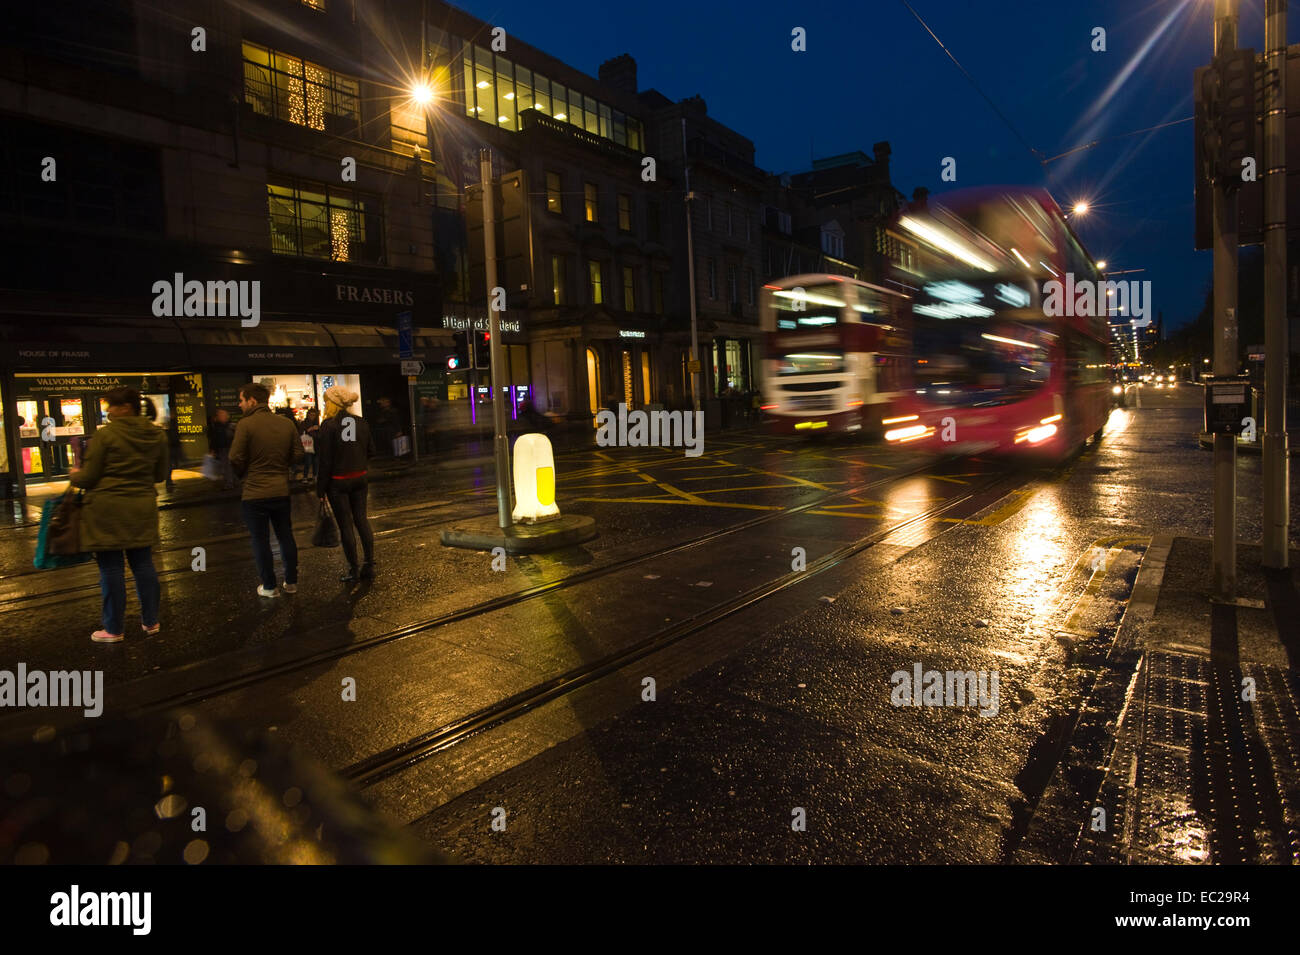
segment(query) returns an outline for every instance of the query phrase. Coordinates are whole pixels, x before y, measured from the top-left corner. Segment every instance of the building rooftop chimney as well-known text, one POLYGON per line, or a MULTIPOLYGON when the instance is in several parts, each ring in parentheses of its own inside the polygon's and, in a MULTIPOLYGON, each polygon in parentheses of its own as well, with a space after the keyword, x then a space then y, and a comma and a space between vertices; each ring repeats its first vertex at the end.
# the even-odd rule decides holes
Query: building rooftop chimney
POLYGON ((634 58, 625 53, 604 62, 598 67, 598 78, 601 83, 612 88, 635 95, 638 91, 637 66, 634 58))

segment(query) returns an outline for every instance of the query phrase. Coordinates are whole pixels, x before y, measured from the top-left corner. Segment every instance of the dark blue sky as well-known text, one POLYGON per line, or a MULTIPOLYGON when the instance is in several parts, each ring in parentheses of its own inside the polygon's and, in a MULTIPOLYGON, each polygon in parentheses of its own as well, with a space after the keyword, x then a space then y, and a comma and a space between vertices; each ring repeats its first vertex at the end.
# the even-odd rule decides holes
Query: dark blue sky
MULTIPOLYGON (((640 88, 656 88, 674 100, 699 93, 712 116, 754 141, 757 165, 775 172, 806 169, 811 155, 826 156, 891 141, 893 183, 908 197, 917 185, 939 192, 959 186, 1010 183, 1046 185, 1063 205, 1086 196, 1094 208, 1076 227, 1089 250, 1113 269, 1145 268, 1154 301, 1169 328, 1193 319, 1202 304, 1210 273, 1210 253, 1193 251, 1193 123, 1111 141, 1042 167, 898 0, 861 3, 692 2, 664 0, 644 4, 590 0, 566 0, 563 4, 462 0, 460 7, 594 76, 601 61, 626 51, 638 61, 640 88), (808 52, 792 53, 789 39, 794 26, 807 28, 808 52), (957 159, 957 183, 940 181, 940 161, 948 155, 957 159)), ((1210 59, 1213 0, 1107 0, 1103 2, 912 0, 912 5, 1032 146, 1050 157, 1086 142, 1192 116, 1192 70, 1210 59), (1093 27, 1106 28, 1107 52, 1091 51, 1093 27)), ((1239 44, 1263 47, 1263 0, 1243 0, 1239 44)), ((1300 39, 1300 8, 1291 8, 1289 41, 1300 39)))

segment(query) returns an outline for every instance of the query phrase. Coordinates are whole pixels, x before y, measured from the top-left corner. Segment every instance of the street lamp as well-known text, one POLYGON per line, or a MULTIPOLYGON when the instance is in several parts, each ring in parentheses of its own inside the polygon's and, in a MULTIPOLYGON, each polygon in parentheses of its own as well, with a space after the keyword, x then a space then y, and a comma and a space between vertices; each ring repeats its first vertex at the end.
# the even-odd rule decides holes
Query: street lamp
POLYGON ((416 82, 411 86, 410 93, 412 100, 416 103, 422 106, 426 106, 432 102, 434 98, 434 92, 431 86, 424 82, 416 82))

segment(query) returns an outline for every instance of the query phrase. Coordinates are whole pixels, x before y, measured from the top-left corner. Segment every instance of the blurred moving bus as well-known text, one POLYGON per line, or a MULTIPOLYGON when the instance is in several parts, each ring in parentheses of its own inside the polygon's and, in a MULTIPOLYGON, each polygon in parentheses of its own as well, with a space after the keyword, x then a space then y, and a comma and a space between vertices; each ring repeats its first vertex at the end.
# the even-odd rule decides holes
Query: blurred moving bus
POLYGON ((828 274, 803 274, 763 285, 760 311, 764 353, 761 364, 762 406, 769 429, 784 433, 847 432, 882 433, 894 399, 901 393, 907 338, 899 316, 906 315, 907 295, 848 277, 828 274))
POLYGON ((956 191, 930 199, 927 207, 903 211, 891 229, 918 248, 912 268, 896 270, 889 282, 910 294, 912 343, 911 383, 886 422, 887 442, 920 445, 948 453, 1033 454, 1059 460, 1081 447, 1089 437, 1099 438, 1111 407, 1109 303, 1103 278, 1049 193, 1042 189, 997 187, 956 191))

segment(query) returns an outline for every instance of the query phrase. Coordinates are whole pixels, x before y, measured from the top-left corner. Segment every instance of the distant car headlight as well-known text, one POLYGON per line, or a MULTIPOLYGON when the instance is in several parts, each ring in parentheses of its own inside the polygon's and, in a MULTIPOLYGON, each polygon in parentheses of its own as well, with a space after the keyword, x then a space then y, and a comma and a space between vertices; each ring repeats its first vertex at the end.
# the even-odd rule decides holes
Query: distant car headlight
POLYGON ((1115 385, 1112 389, 1112 394, 1117 395, 1122 394, 1123 389, 1120 385, 1115 385))

